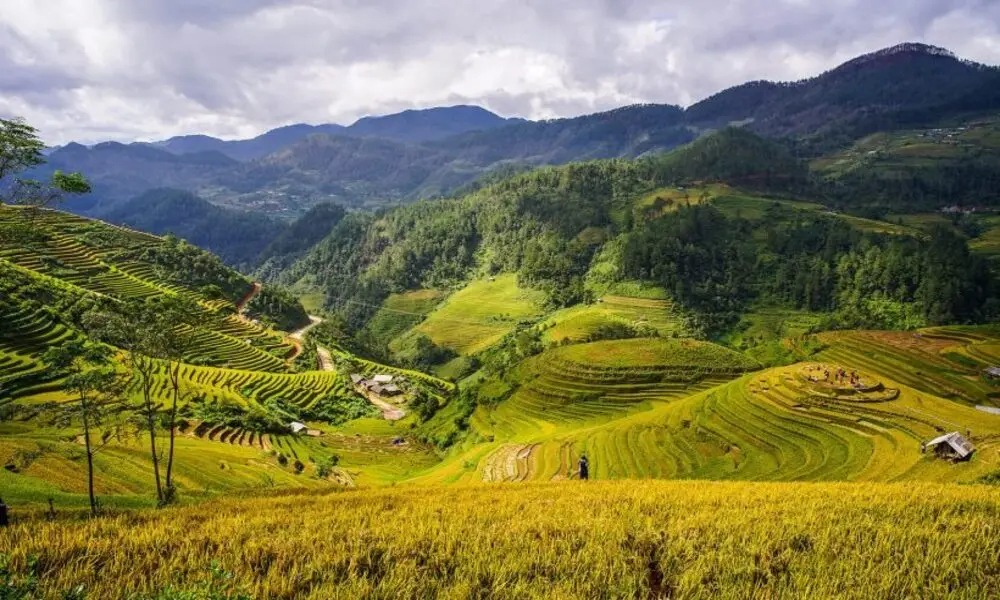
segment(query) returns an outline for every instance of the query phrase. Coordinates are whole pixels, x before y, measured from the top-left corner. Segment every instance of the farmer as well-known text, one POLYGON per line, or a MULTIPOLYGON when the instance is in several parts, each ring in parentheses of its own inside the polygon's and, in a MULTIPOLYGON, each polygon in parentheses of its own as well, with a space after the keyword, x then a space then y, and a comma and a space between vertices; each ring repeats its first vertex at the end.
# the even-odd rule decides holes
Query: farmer
POLYGON ((8 507, 0 498, 0 528, 6 528, 9 524, 8 507))
POLYGON ((582 455, 579 460, 579 474, 580 480, 589 480, 589 463, 587 457, 584 455, 582 455))

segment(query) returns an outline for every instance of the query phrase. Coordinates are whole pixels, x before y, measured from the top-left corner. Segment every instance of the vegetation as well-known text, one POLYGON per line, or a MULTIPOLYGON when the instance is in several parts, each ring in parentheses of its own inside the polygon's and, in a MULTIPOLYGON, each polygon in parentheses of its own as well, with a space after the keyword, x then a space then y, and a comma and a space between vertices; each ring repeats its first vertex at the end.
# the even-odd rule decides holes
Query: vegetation
POLYGON ((191 193, 173 189, 155 189, 145 193, 104 212, 101 216, 109 221, 156 234, 171 234, 218 256, 227 264, 242 267, 252 266, 261 250, 273 242, 285 230, 280 222, 257 212, 240 211, 215 206, 191 193))
POLYGON ((920 596, 947 598, 985 597, 997 582, 995 557, 1000 548, 991 526, 998 507, 995 489, 982 486, 844 484, 643 482, 595 482, 444 488, 398 488, 225 500, 135 517, 123 515, 92 522, 25 522, 0 538, 9 580, 24 581, 31 575, 31 556, 46 569, 36 588, 49 597, 81 586, 89 598, 165 597, 163 589, 193 593, 205 584, 208 566, 228 574, 215 583, 251 597, 540 598, 661 597, 689 598, 816 595, 826 598, 874 598, 920 596), (267 531, 281 531, 281 535, 258 535, 267 531), (101 563, 100 573, 88 566, 101 563))

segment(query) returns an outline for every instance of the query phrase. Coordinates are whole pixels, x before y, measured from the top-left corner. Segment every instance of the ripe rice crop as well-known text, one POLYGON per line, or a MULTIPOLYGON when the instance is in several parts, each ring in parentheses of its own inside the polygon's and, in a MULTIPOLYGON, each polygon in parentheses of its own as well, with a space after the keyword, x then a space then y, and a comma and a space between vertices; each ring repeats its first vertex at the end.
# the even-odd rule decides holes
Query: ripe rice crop
POLYGON ((29 557, 35 557, 42 593, 52 597, 81 585, 91 599, 141 598, 171 585, 176 591, 198 587, 213 560, 230 575, 233 586, 256 598, 441 598, 445 599, 706 598, 991 598, 1000 584, 1000 538, 995 527, 1000 501, 994 489, 981 486, 670 482, 627 481, 434 488, 403 487, 232 500, 84 521, 44 522, 39 516, 0 533, 0 551, 15 574, 27 572, 29 557))

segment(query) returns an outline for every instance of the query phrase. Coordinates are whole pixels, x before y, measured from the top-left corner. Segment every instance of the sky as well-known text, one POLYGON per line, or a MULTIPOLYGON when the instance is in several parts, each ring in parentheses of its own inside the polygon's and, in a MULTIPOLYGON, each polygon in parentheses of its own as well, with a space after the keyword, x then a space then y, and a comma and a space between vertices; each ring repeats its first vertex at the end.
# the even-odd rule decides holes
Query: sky
POLYGON ((251 137, 276 126, 300 122, 349 124, 359 117, 441 105, 478 104, 502 115, 535 119, 574 116, 630 104, 652 102, 688 105, 725 88, 755 79, 796 80, 817 74, 861 54, 909 40, 944 46, 965 59, 1000 65, 1000 0, 673 0, 93 0, 0 0, 0 117, 22 116, 39 129, 46 143, 151 140, 198 132, 228 139, 251 137))

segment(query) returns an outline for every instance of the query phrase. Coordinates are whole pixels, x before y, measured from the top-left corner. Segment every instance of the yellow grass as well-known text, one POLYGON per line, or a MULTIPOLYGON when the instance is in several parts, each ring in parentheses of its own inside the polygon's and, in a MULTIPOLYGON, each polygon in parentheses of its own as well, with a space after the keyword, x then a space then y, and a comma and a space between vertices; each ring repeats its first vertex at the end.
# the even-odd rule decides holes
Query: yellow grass
POLYGON ((941 485, 646 482, 642 481, 382 489, 227 501, 89 521, 22 523, 0 533, 0 554, 7 554, 12 571, 24 573, 30 556, 38 559, 42 592, 52 597, 82 584, 91 597, 111 600, 152 593, 169 585, 190 590, 206 579, 211 561, 232 575, 231 585, 256 598, 570 599, 576 598, 991 598, 1000 584, 1000 537, 995 529, 1000 500, 994 487, 941 485))

